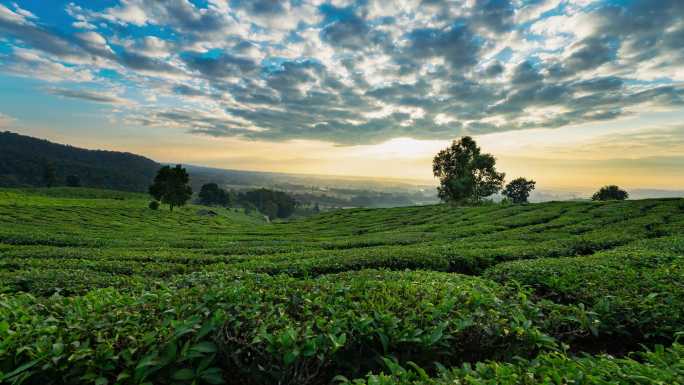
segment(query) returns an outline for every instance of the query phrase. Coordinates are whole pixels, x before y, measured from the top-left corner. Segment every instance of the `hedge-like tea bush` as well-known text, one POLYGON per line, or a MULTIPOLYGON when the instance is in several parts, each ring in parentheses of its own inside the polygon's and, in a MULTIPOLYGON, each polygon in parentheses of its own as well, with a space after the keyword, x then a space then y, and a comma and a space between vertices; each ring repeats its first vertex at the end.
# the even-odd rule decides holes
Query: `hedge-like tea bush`
POLYGON ((230 297, 240 301, 234 312, 242 315, 226 322, 218 338, 227 359, 238 364, 234 368, 244 375, 260 375, 260 383, 284 383, 299 384, 327 382, 335 373, 363 373, 376 367, 381 356, 391 354, 401 359, 425 363, 437 361, 454 363, 492 357, 508 359, 517 354, 525 355, 552 344, 552 340, 533 325, 532 319, 538 315, 538 309, 520 293, 512 294, 486 281, 476 278, 429 272, 393 272, 364 271, 322 277, 312 280, 299 280, 283 277, 260 282, 254 287, 244 285, 230 297))
POLYGON ((0 297, 0 381, 32 384, 131 383, 173 383, 174 379, 202 383, 269 384, 327 384, 336 375, 359 376, 381 367, 381 357, 391 355, 402 361, 415 361, 425 366, 438 362, 450 364, 486 359, 506 360, 516 355, 529 356, 540 350, 554 346, 554 341, 533 325, 540 312, 521 292, 511 292, 483 279, 442 273, 364 271, 303 280, 282 276, 226 274, 196 274, 180 279, 171 287, 126 294, 110 289, 95 290, 81 297, 39 299, 26 294, 0 297))
POLYGON ((498 282, 516 281, 533 288, 537 296, 553 300, 559 303, 576 305, 583 304, 600 320, 599 333, 613 339, 615 345, 646 342, 671 342, 675 333, 684 330, 684 237, 667 237, 585 257, 529 260, 503 263, 487 271, 486 276, 498 282))
POLYGON ((26 268, 9 271, 0 271, 0 293, 6 293, 25 292, 40 296, 48 296, 58 293, 63 296, 84 294, 94 288, 111 287, 134 290, 147 284, 147 280, 140 277, 116 274, 85 269, 56 269, 34 268, 26 268))
POLYGON ((659 345, 655 350, 639 354, 634 358, 614 358, 610 356, 589 356, 576 358, 560 353, 543 354, 533 360, 510 363, 487 362, 450 369, 442 369, 438 376, 430 377, 419 367, 411 366, 407 369, 390 360, 386 360, 390 374, 369 375, 366 379, 344 381, 345 385, 523 385, 551 384, 556 385, 574 384, 591 385, 667 385, 684 383, 684 345, 675 344, 671 347, 666 349, 659 345))

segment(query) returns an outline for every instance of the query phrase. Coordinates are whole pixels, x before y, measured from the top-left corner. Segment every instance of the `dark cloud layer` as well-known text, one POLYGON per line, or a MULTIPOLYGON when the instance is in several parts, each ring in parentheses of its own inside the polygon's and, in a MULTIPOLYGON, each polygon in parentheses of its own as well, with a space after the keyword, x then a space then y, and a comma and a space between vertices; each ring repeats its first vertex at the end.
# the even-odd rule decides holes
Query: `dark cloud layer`
POLYGON ((114 95, 99 92, 90 90, 77 90, 56 88, 52 88, 47 91, 54 95, 56 95, 74 99, 80 99, 89 101, 93 102, 111 104, 125 104, 128 102, 126 100, 114 95))

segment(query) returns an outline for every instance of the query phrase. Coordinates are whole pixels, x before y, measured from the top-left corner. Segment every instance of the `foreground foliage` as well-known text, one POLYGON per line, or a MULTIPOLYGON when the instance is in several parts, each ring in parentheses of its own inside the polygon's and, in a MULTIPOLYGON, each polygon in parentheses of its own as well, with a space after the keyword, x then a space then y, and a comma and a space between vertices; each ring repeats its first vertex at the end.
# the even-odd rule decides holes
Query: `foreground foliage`
POLYGON ((677 384, 684 383, 684 345, 675 344, 666 349, 659 345, 652 351, 636 354, 634 358, 616 358, 609 356, 589 356, 577 358, 560 353, 543 354, 533 360, 510 363, 487 362, 450 369, 442 369, 437 377, 431 377, 419 367, 413 365, 407 369, 390 360, 386 361, 390 374, 369 375, 367 379, 347 382, 347 385, 442 385, 452 384, 475 385, 521 385, 552 384, 556 385, 573 384, 598 385, 677 384))
POLYGON ((79 188, 0 190, 0 383, 57 384, 215 384, 329 384, 338 375, 374 384, 527 383, 677 383, 681 376, 681 345, 671 345, 684 329, 684 199, 595 202, 556 202, 526 205, 484 205, 464 209, 441 205, 387 209, 340 210, 286 223, 266 223, 261 216, 216 207, 211 216, 200 206, 188 205, 173 212, 148 209, 146 195, 79 188), (652 349, 645 357, 633 355, 645 348, 652 349), (424 376, 409 362, 430 372, 424 376), (437 363, 452 368, 436 371, 437 363), (658 351, 657 344, 673 348, 658 351))
POLYGON ((607 342, 618 340, 624 345, 634 347, 646 341, 657 342, 669 342, 674 334, 683 330, 684 320, 684 237, 666 237, 598 253, 588 257, 528 260, 500 264, 488 271, 486 276, 501 282, 513 280, 532 286, 538 296, 566 304, 582 304, 602 322, 597 327, 607 342))
POLYGON ((515 355, 529 356, 541 349, 554 348, 554 341, 534 325, 541 312, 523 295, 479 278, 426 272, 404 272, 364 271, 302 280, 289 277, 252 274, 195 274, 178 279, 171 286, 124 294, 112 289, 95 290, 83 296, 39 298, 27 294, 0 297, 0 338, 0 367, 5 381, 41 384, 60 383, 138 383, 145 381, 165 383, 186 374, 210 383, 239 378, 238 383, 266 383, 311 384, 326 383, 337 374, 360 375, 380 367, 382 357, 391 355, 401 360, 431 365, 437 362, 453 364, 484 359, 510 359, 515 355))

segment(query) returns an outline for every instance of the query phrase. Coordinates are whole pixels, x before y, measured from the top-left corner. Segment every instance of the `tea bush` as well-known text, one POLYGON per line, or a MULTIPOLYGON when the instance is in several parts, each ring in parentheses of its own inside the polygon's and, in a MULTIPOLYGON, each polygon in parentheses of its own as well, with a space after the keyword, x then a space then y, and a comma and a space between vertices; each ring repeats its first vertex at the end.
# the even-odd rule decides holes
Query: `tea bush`
MULTIPOLYGON (((267 223, 258 215, 220 209, 215 216, 199 215, 197 205, 173 211, 149 209, 146 195, 78 188, 54 189, 0 189, 0 383, 53 384, 286 384, 329 384, 337 374, 356 379, 387 368, 384 362, 409 368, 411 361, 435 374, 436 362, 453 367, 470 363, 470 369, 452 369, 434 377, 418 376, 410 381, 455 381, 463 383, 566 383, 678 383, 677 372, 660 370, 666 365, 678 369, 677 344, 667 351, 653 351, 652 362, 643 357, 611 359, 600 352, 629 357, 632 351, 672 342, 683 329, 684 292, 682 270, 684 223, 684 199, 667 199, 606 202, 555 202, 525 205, 483 205, 475 207, 428 206, 381 209, 339 210, 285 223, 267 223)), ((368 381, 403 381, 394 370, 387 376, 368 377, 368 381)))
POLYGON ((668 385, 684 383, 684 345, 675 344, 666 349, 659 345, 652 351, 640 353, 633 358, 616 358, 609 356, 596 356, 574 357, 559 353, 543 354, 532 360, 519 361, 515 363, 486 362, 449 369, 443 368, 438 376, 431 377, 420 367, 410 365, 407 369, 391 360, 386 361, 389 370, 388 374, 369 375, 366 379, 359 379, 352 381, 341 381, 346 385, 449 385, 453 384, 474 385, 523 385, 552 384, 559 385, 572 384, 595 385, 633 385, 656 384, 668 385))
POLYGON ((648 341, 670 342, 675 333, 684 330, 684 237, 668 237, 583 257, 530 260, 502 263, 487 271, 485 276, 500 282, 516 281, 534 288, 537 296, 565 304, 582 304, 600 320, 600 333, 608 336, 610 340, 618 340, 622 344, 636 344, 648 341))
POLYGON ((540 311, 522 292, 513 292, 479 278, 428 272, 388 272, 371 270, 302 280, 289 277, 248 274, 195 274, 179 278, 172 286, 124 294, 113 289, 94 290, 84 296, 37 298, 26 294, 0 297, 1 334, 0 363, 2 380, 40 384, 65 383, 166 383, 183 374, 208 383, 219 382, 219 378, 237 383, 326 384, 337 374, 358 376, 380 367, 382 356, 391 355, 402 361, 413 361, 428 365, 438 362, 453 364, 489 358, 507 360, 516 355, 529 356, 538 351, 555 347, 554 341, 533 324, 540 311))

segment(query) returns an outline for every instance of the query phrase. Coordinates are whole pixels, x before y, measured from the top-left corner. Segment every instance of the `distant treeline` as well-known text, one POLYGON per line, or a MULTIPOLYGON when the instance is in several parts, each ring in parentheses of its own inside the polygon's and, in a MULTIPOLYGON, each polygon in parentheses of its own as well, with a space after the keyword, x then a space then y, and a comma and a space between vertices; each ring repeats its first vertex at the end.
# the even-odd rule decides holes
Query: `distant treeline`
POLYGON ((146 191, 160 164, 144 157, 130 153, 83 149, 9 132, 0 132, 0 187, 27 187, 53 185, 74 185, 130 191, 146 191))
POLYGON ((337 191, 333 189, 330 194, 297 193, 292 195, 303 205, 308 206, 318 205, 326 207, 387 207, 406 206, 413 205, 426 198, 418 194, 398 194, 365 190, 354 191, 350 198, 334 195, 337 191))
POLYGON ((252 210, 257 210, 271 219, 279 218, 283 219, 289 217, 294 213, 298 203, 294 198, 285 192, 266 189, 262 188, 248 191, 237 192, 233 190, 226 190, 219 187, 218 184, 211 182, 202 186, 198 195, 198 203, 206 205, 213 205, 227 207, 242 207, 249 211, 252 210))

